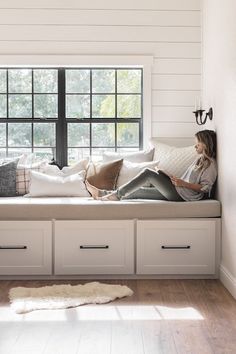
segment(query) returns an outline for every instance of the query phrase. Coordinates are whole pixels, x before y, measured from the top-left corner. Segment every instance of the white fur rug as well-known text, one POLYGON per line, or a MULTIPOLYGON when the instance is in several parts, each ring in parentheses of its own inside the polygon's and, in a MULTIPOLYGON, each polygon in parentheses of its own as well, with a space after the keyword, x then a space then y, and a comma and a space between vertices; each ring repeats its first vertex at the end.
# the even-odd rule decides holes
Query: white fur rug
POLYGON ((11 306, 16 313, 20 314, 29 312, 34 310, 45 309, 62 309, 72 307, 74 307, 85 304, 97 304, 106 303, 116 299, 132 295, 133 291, 126 286, 106 284, 95 282, 91 282, 86 284, 73 286, 71 285, 55 285, 36 288, 18 287, 10 289, 9 295, 11 306))

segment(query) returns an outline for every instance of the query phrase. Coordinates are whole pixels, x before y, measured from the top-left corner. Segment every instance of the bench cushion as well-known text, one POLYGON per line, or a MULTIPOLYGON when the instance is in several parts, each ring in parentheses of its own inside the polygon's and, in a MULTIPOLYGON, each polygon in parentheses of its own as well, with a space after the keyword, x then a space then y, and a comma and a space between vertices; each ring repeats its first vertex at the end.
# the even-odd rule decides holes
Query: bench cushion
POLYGON ((49 220, 53 219, 70 220, 87 220, 91 219, 96 220, 135 219, 135 218, 144 220, 147 219, 170 218, 221 217, 221 206, 219 201, 215 200, 205 200, 190 202, 176 202, 149 200, 125 200, 114 202, 93 200, 92 198, 72 197, 31 198, 18 197, 0 198, 0 220, 49 220))

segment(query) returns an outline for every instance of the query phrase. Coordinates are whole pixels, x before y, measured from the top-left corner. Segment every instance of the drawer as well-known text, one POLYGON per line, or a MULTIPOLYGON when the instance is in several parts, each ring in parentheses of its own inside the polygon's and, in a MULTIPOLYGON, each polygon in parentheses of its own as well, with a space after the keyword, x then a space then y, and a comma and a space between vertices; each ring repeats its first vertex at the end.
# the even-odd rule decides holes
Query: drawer
POLYGON ((134 230, 133 221, 121 220, 117 221, 109 220, 92 220, 88 221, 83 220, 79 221, 55 221, 55 274, 132 274, 134 271, 134 230))
POLYGON ((52 264, 52 225, 50 221, 0 221, 0 275, 26 275, 39 274, 37 275, 51 274, 52 264))
POLYGON ((214 274, 215 272, 215 221, 211 220, 204 221, 198 220, 162 220, 158 221, 137 221, 137 274, 214 274))

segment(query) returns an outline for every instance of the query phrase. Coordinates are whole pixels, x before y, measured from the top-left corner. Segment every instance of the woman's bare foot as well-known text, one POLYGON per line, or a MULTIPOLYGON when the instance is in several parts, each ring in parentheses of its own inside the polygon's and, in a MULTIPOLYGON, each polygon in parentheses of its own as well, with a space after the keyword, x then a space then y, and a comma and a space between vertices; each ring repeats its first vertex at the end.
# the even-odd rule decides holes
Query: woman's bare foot
POLYGON ((105 195, 104 194, 103 190, 99 189, 96 187, 92 185, 87 181, 85 181, 85 182, 87 189, 93 198, 96 199, 100 198, 105 195))
POLYGON ((119 199, 117 195, 117 192, 115 192, 117 191, 113 192, 109 194, 107 194, 107 195, 100 198, 97 198, 104 201, 118 201, 119 199))

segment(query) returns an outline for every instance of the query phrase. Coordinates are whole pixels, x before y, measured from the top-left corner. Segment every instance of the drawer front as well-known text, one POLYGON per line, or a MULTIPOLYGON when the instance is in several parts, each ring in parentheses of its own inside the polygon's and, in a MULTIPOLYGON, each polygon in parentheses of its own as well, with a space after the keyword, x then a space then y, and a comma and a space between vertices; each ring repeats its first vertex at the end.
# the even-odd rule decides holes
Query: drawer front
POLYGON ((109 220, 95 220, 85 221, 55 221, 55 274, 133 274, 134 270, 134 232, 133 221, 121 220, 117 221, 109 220))
POLYGON ((202 221, 197 220, 172 220, 164 221, 138 221, 137 226, 137 274, 215 274, 215 220, 202 221))
POLYGON ((36 221, 0 221, 0 275, 27 275, 36 274, 40 275, 47 274, 51 274, 52 266, 52 225, 50 221, 44 221, 40 222, 36 221))

